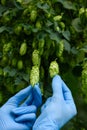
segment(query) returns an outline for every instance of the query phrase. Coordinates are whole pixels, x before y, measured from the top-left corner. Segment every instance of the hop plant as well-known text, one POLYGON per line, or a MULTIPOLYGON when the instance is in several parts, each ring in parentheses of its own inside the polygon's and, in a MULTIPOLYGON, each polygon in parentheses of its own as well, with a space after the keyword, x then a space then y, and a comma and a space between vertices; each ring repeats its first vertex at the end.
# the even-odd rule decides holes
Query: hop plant
POLYGON ((86 62, 83 66, 82 75, 82 88, 81 88, 83 95, 84 100, 87 104, 87 64, 86 62))
POLYGON ((59 66, 57 62, 56 61, 52 61, 50 64, 49 71, 50 77, 52 78, 59 73, 59 66))
POLYGON ((30 74, 30 84, 33 86, 39 82, 39 67, 37 66, 32 66, 32 68, 30 74))
POLYGON ((39 51, 38 50, 34 50, 32 54, 32 59, 33 65, 35 65, 39 66, 40 64, 40 60, 39 51))

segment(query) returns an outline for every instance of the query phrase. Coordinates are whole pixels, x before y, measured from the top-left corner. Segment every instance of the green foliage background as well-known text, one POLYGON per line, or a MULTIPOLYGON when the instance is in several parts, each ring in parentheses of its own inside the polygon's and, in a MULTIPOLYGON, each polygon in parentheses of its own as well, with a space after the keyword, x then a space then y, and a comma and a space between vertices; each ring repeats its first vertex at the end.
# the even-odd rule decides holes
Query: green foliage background
POLYGON ((49 75, 49 66, 51 61, 56 60, 58 63, 60 71, 60 74, 62 78, 71 90, 77 107, 78 113, 76 117, 62 128, 63 130, 67 129, 68 130, 86 130, 87 128, 87 78, 87 70, 84 66, 87 61, 87 9, 86 4, 87 6, 87 1, 85 0, 46 0, 0 0, 0 105, 4 104, 6 100, 23 88, 29 85, 30 81, 29 78, 32 65, 32 53, 35 49, 39 50, 41 59, 40 64, 40 84, 43 95, 44 100, 52 94, 51 87, 51 79, 49 75), (22 56, 20 53, 20 48, 23 43, 27 43, 27 49, 22 48, 24 53, 22 56), (61 41, 63 41, 63 48, 60 47, 61 41), (41 44, 43 40, 44 44, 41 44), (85 75, 81 73, 85 73, 85 75))

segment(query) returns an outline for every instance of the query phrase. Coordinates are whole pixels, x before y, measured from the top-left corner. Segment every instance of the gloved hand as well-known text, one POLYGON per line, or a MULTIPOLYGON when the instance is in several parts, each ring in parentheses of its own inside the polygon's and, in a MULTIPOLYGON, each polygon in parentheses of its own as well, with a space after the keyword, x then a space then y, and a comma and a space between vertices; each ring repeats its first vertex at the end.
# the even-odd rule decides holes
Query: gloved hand
POLYGON ((33 88, 30 86, 22 90, 14 96, 9 99, 0 109, 0 129, 3 130, 30 130, 36 118, 36 113, 37 107, 41 105, 42 99, 40 90, 38 86, 39 85, 35 85, 35 87, 33 88))
POLYGON ((35 123, 33 127, 33 130, 58 130, 65 124, 74 116, 75 116, 77 112, 76 109, 73 98, 72 97, 71 93, 69 89, 63 81, 57 74, 53 79, 52 82, 53 96, 49 98, 48 99, 44 105, 43 105, 41 109, 41 113, 37 120, 36 119, 35 123))

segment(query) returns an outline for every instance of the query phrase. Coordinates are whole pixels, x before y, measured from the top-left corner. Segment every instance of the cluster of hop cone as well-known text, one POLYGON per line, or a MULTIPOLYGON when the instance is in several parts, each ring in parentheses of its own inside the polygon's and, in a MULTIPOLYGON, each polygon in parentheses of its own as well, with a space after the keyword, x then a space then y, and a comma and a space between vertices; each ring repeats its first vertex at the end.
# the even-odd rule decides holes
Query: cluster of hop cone
MULTIPOLYGON (((39 51, 38 50, 34 50, 32 54, 32 61, 33 65, 30 73, 30 84, 33 86, 38 83, 39 83, 40 75, 39 69, 40 65, 40 58, 39 51)), ((56 60, 52 61, 51 62, 49 68, 49 73, 51 78, 52 78, 57 74, 59 73, 59 66, 56 60)))

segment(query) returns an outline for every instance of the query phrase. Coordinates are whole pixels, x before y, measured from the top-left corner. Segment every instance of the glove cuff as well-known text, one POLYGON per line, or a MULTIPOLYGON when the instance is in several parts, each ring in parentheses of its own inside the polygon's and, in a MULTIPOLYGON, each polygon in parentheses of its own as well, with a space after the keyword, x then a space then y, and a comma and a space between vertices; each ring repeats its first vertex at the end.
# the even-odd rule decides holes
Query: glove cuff
POLYGON ((48 119, 46 119, 46 120, 40 123, 39 122, 37 126, 37 123, 34 125, 32 130, 60 130, 58 125, 57 125, 52 121, 48 119))

